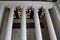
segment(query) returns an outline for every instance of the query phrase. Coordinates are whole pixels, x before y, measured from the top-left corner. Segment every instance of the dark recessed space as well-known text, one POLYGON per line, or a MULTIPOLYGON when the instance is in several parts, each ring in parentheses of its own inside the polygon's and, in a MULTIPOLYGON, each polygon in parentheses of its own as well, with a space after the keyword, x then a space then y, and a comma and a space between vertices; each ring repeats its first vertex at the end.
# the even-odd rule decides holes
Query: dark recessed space
POLYGON ((14 13, 17 19, 18 17, 19 19, 18 14, 18 10, 17 8, 14 12, 14 13))
POLYGON ((30 9, 27 9, 26 14, 27 15, 27 19, 33 19, 34 10, 33 12, 32 8, 28 8, 30 9))
POLYGON ((21 24, 19 23, 13 23, 13 29, 20 29, 21 28, 21 24))
MULTIPOLYGON (((14 19, 21 19, 22 13, 22 9, 20 8, 16 8, 14 11, 14 19)), ((26 18, 29 19, 33 19, 34 10, 33 12, 32 8, 30 8, 26 10, 26 18)))
MULTIPOLYGON (((28 29, 33 28, 35 28, 35 24, 33 23, 27 23, 27 27, 28 29)), ((40 23, 42 29, 43 27, 44 29, 44 23, 40 23)))
POLYGON ((13 19, 17 19, 21 18, 22 14, 22 8, 21 10, 20 6, 17 6, 15 10, 14 11, 14 16, 17 17, 13 19))
MULTIPOLYGON (((16 8, 14 12, 14 19, 20 19, 21 19, 22 13, 22 9, 20 8, 16 8), (17 18, 15 18, 15 17, 16 17, 17 18)), ((26 10, 26 18, 29 19, 33 19, 34 13, 34 12, 33 8, 30 8, 26 10)), ((45 13, 43 7, 41 7, 38 12, 39 17, 40 19, 44 19, 45 13)))
POLYGON ((41 7, 38 12, 39 17, 40 19, 44 19, 45 15, 45 13, 43 7, 41 7))
MULTIPOLYGON (((20 29, 21 28, 21 24, 19 23, 13 23, 13 29, 20 29)), ((27 23, 26 25, 28 29, 32 28, 36 28, 35 27, 34 23, 27 23)), ((42 29, 43 27, 44 29, 44 23, 40 23, 42 29)))
POLYGON ((41 28, 44 28, 44 23, 42 22, 41 24, 40 22, 41 28))
POLYGON ((34 23, 27 23, 27 27, 28 29, 32 28, 36 28, 35 27, 34 23))

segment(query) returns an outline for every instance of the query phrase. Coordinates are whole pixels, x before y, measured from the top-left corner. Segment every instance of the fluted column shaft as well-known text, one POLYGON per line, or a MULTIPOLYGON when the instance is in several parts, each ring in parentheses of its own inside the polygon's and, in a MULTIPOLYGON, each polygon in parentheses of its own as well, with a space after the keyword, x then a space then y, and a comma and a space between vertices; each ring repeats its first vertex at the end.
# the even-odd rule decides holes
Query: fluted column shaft
POLYGON ((24 8, 22 9, 22 13, 21 24, 21 40, 27 40, 26 29, 26 9, 24 8))
POLYGON ((13 19, 14 9, 15 8, 11 8, 10 11, 8 18, 6 29, 5 37, 4 40, 11 40, 12 30, 13 19))
POLYGON ((38 9, 36 7, 34 10, 34 16, 35 28, 36 36, 36 40, 42 40, 42 36, 40 23, 38 15, 38 9))
POLYGON ((4 6, 2 6, 0 10, 0 28, 1 30, 1 26, 4 14, 4 6))
POLYGON ((50 39, 53 40, 57 40, 57 38, 55 32, 53 25, 49 12, 47 8, 45 8, 45 14, 47 23, 50 36, 50 39))

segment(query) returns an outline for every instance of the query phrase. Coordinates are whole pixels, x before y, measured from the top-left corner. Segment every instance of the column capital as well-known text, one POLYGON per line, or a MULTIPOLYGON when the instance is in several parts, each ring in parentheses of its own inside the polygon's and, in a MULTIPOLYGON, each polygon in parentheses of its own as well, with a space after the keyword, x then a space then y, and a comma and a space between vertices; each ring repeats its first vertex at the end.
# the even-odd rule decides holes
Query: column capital
POLYGON ((38 12, 39 9, 37 8, 32 9, 37 12, 38 12))
POLYGON ((22 10, 26 11, 28 9, 26 7, 22 7, 22 10))

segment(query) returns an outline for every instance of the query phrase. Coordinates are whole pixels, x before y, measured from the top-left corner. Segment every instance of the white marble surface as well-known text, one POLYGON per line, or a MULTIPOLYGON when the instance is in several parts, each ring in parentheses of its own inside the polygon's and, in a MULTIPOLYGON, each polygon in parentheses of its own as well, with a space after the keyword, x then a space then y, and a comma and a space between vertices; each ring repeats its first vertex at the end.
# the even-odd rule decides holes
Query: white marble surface
POLYGON ((53 2, 45 2, 39 1, 41 2, 37 1, 0 1, 0 7, 1 5, 10 6, 18 6, 29 7, 29 6, 41 8, 39 7, 43 6, 48 8, 52 8, 53 7, 55 3, 53 2))

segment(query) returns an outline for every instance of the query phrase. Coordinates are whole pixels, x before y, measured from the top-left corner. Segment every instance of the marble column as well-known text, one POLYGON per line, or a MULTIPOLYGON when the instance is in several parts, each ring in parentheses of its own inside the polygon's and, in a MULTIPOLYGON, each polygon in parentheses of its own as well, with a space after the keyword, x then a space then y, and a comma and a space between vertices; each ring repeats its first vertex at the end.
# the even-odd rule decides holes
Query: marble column
POLYGON ((21 24, 21 40, 27 40, 26 28, 26 9, 24 8, 22 8, 22 13, 21 24))
POLYGON ((6 29, 5 37, 4 40, 11 40, 12 30, 13 19, 14 9, 15 8, 10 8, 10 12, 8 18, 6 29))
POLYGON ((41 27, 38 14, 38 9, 36 7, 34 10, 34 18, 35 28, 36 36, 36 40, 43 40, 42 37, 41 27))
POLYGON ((1 30, 1 26, 4 14, 4 10, 5 6, 1 6, 0 9, 0 28, 1 30))
POLYGON ((54 28, 51 18, 49 12, 47 8, 45 8, 45 14, 47 23, 50 36, 50 40, 57 40, 57 39, 54 28))
POLYGON ((60 20, 60 9, 59 11, 58 7, 54 6, 53 9, 55 12, 59 20, 60 20))

